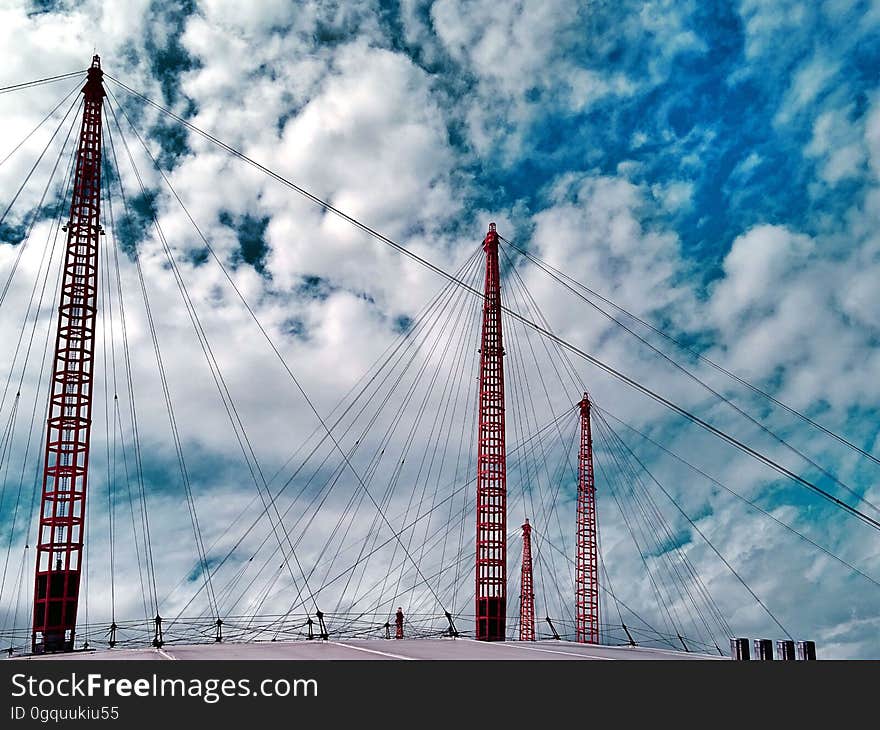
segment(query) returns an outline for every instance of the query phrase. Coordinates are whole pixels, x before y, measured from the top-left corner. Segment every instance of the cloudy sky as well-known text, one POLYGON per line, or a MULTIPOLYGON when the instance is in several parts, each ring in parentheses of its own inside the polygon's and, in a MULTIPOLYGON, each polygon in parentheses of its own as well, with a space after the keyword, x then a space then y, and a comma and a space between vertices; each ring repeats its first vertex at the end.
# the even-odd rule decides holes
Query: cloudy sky
MULTIPOLYGON (((876 455, 880 404, 880 228, 880 3, 873 1, 777 2, 557 2, 458 0, 379 2, 19 2, 0 0, 1 86, 82 69, 97 51, 107 73, 437 265, 480 286, 479 243, 490 220, 504 237, 876 455)), ((197 610, 285 612, 314 564, 313 590, 354 561, 338 553, 389 540, 387 549, 327 589, 331 607, 349 576, 363 593, 394 564, 403 583, 420 580, 413 563, 437 572, 419 610, 472 613, 470 563, 452 564, 472 548, 471 475, 478 301, 207 141, 108 82, 116 158, 107 165, 115 226, 107 203, 107 251, 104 312, 126 310, 133 388, 125 386, 122 323, 100 321, 93 449, 103 454, 92 470, 89 596, 93 619, 144 616, 144 517, 129 506, 121 452, 131 452, 130 395, 136 397, 155 573, 162 614, 176 615, 195 593, 197 610), (343 418, 330 444, 298 386, 330 424, 352 402, 365 373, 391 371, 401 388, 373 393, 373 405, 343 418), (135 260, 141 266, 190 485, 182 479, 135 260), (293 482, 273 518, 259 502, 269 491, 255 467, 293 482), (189 507, 195 510, 210 567, 232 554, 205 590, 189 507), (374 367, 414 327, 413 363, 374 367), (333 491, 312 513, 291 500, 295 486, 310 500, 325 481, 333 491), (278 530, 303 536, 279 566, 278 530), (315 444, 314 482, 293 470, 315 444), (395 532, 448 496, 449 503, 394 539, 395 532), (114 582, 109 580, 109 514, 115 514, 114 582), (241 293, 273 342, 271 347, 237 294, 241 293), (263 521, 233 550, 250 518, 263 521), (436 532, 443 553, 425 549, 436 532)), ((821 656, 879 657, 880 562, 876 532, 591 367, 508 319, 508 444, 521 443, 589 391, 601 409, 635 427, 868 576, 856 573, 607 417, 676 504, 647 476, 628 473, 611 452, 613 435, 597 433, 599 516, 608 586, 652 626, 692 633, 686 598, 655 585, 665 574, 673 585, 684 554, 738 636, 814 638, 821 656)), ((5 476, 0 555, 7 556, 0 607, 6 626, 26 626, 35 454, 41 428, 41 369, 58 267, 55 223, 69 149, 61 155, 72 96, 0 169, 4 210, 44 148, 47 152, 0 225, 3 339, 3 370, 10 379, 0 408, 5 476)), ((737 403, 738 412, 510 249, 504 263, 507 305, 697 414, 876 518, 878 466, 632 322, 626 323, 682 367, 737 403)), ((538 523, 538 613, 566 616, 574 503, 573 414, 511 471, 511 617, 517 612, 517 526, 525 516, 538 523)), ((77 85, 69 79, 0 96, 5 154, 77 85)), ((620 624, 614 602, 605 593, 603 621, 620 624)), ((387 611, 402 598, 383 585, 387 611)))

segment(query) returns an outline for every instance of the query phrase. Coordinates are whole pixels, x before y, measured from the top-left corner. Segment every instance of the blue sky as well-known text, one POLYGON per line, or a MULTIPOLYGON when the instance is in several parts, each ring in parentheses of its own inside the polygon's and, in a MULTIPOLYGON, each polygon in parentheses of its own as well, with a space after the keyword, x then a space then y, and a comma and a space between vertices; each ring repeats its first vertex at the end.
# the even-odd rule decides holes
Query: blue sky
MULTIPOLYGON (((460 267, 494 219, 500 232, 640 316, 644 316, 785 401, 876 452, 880 383, 877 278, 880 273, 880 87, 880 5, 875 1, 741 2, 498 2, 457 0, 341 3, 265 0, 244 6, 230 0, 178 3, 141 0, 128 3, 6 2, 1 10, 4 44, 14 49, 3 78, 10 83, 80 68, 97 48, 109 73, 450 271, 460 267)), ((322 410, 326 413, 442 282, 280 188, 111 86, 189 208, 322 410)), ((163 270, 161 251, 147 223, 158 214, 210 331, 229 346, 219 355, 267 463, 278 466, 315 425, 208 261, 202 244, 136 144, 133 151, 153 197, 147 206, 130 171, 121 171, 137 215, 118 227, 123 246, 138 245, 164 327, 168 366, 184 414, 194 415, 213 394, 207 377, 190 383, 187 368, 200 357, 163 270)), ((815 634, 833 656, 876 656, 877 587, 857 581, 799 543, 784 539, 732 503, 715 504, 654 452, 650 461, 684 505, 794 628, 815 634), (793 568, 780 572, 780 554, 793 568), (853 597, 842 606, 833 594, 853 597)), ((880 575, 873 536, 664 413, 595 371, 578 365, 579 374, 601 404, 701 462, 710 472, 873 575, 880 575)), ((835 490, 822 475, 724 408, 534 270, 521 268, 523 280, 559 334, 835 490)), ((686 364, 868 498, 878 498, 875 467, 697 365, 686 364)), ((225 506, 210 494, 225 436, 217 422, 183 428, 206 514, 223 516, 246 498, 234 460, 223 457, 225 506)), ((670 519, 732 618, 745 631, 772 630, 722 574, 685 524, 670 519)), ((149 466, 158 499, 174 501, 173 452, 166 450, 161 403, 148 403, 144 420, 157 448, 149 466)), ((621 524, 607 525, 607 559, 615 564, 619 583, 647 589, 621 524)), ((41 90, 22 103, 3 100, 9 124, 25 133, 63 92, 41 90)), ((4 195, 28 160, 1 171, 4 195)), ((8 240, 0 265, 8 267, 16 241, 8 240)), ((25 307, 26 280, 13 299, 25 307)), ((137 326, 134 346, 150 344, 137 326)), ((142 383, 154 378, 144 357, 142 383)), ((185 576, 183 550, 173 563, 185 576)))

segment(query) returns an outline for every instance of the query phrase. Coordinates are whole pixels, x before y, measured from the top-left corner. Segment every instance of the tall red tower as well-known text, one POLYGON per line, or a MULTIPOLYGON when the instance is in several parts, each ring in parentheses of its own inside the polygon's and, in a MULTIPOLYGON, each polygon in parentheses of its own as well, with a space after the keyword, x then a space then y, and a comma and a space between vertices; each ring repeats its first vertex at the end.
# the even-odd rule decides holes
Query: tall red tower
POLYGON ((531 527, 527 518, 522 526, 523 532, 522 536, 523 544, 520 603, 520 624, 519 637, 520 641, 535 641, 535 614, 531 546, 531 527))
POLYGON ((476 592, 475 620, 477 640, 503 641, 505 637, 506 615, 506 467, 503 356, 498 238, 495 224, 491 223, 483 243, 486 265, 480 357, 477 482, 476 567, 475 572, 476 592))
POLYGON ((597 522, 590 415, 590 400, 586 392, 579 404, 581 424, 581 436, 579 456, 577 511, 576 598, 576 640, 581 643, 599 643, 599 597, 598 574, 597 522))
POLYGON ((94 347, 98 278, 98 245, 100 232, 100 201, 103 77, 98 55, 93 58, 84 89, 83 115, 77 153, 69 222, 65 227, 67 234, 48 416, 40 517, 36 556, 32 643, 33 652, 72 651, 74 642, 79 592, 88 466, 92 402, 94 347))

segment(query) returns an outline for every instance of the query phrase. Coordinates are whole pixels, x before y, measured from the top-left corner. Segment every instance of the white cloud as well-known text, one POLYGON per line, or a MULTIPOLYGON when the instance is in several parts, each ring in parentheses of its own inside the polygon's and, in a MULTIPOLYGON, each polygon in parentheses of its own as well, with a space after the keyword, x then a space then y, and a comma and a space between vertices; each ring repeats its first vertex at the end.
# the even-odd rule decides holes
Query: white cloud
POLYGON ((780 290, 779 284, 800 268, 807 264, 813 252, 813 242, 805 236, 793 234, 783 228, 767 225, 754 228, 736 240, 724 260, 724 278, 718 282, 713 291, 712 302, 717 319, 731 322, 745 319, 751 311, 768 305, 772 307, 773 300, 780 290))
POLYGON ((665 184, 654 184, 652 187, 652 194, 664 207, 673 212, 679 211, 690 208, 692 204, 692 198, 694 191, 694 186, 692 182, 678 180, 665 184))
POLYGON ((603 74, 585 69, 573 69, 570 75, 569 82, 571 90, 571 105, 573 110, 583 110, 599 99, 607 95, 613 95, 619 97, 625 97, 635 93, 636 85, 624 76, 619 74, 607 80, 603 74))
POLYGON ((615 8, 613 21, 608 18, 609 8, 591 3, 572 12, 572 6, 563 2, 532 2, 502 5, 484 0, 466 3, 456 0, 441 0, 430 7, 432 26, 447 53, 475 80, 475 89, 459 102, 465 104, 463 116, 468 126, 470 141, 479 155, 499 151, 504 162, 523 152, 524 136, 544 105, 558 105, 560 114, 583 112, 602 99, 628 97, 645 88, 662 83, 668 78, 673 60, 681 53, 703 53, 707 47, 686 24, 697 6, 693 3, 674 4, 666 0, 638 4, 619 13, 615 8), (620 43, 622 38, 631 45, 648 42, 652 48, 644 75, 634 78, 622 72, 611 73, 593 68, 563 52, 568 42, 586 43, 596 65, 620 43))
POLYGON ((740 181, 745 181, 763 161, 761 156, 755 152, 750 152, 748 156, 740 162, 736 166, 731 174, 731 178, 736 178, 740 181))
POLYGON ((868 116, 865 126, 865 136, 870 156, 870 163, 874 173, 874 180, 880 180, 880 104, 875 100, 872 110, 868 116))
POLYGON ((828 58, 823 54, 817 54, 811 59, 802 64, 798 70, 794 73, 791 84, 774 122, 778 124, 784 124, 790 121, 794 115, 815 103, 817 99, 829 86, 841 70, 840 62, 828 58))
POLYGON ((864 138, 860 128, 864 120, 854 123, 850 120, 853 115, 852 106, 827 110, 818 116, 813 126, 813 136, 805 150, 806 155, 820 159, 822 179, 833 185, 845 179, 859 176, 863 171, 863 167, 866 160, 866 151, 864 147, 864 138))
POLYGON ((739 12, 745 22, 746 38, 745 48, 747 57, 752 60, 771 52, 779 47, 779 39, 803 29, 807 26, 815 10, 811 7, 795 0, 787 0, 770 5, 757 0, 742 0, 739 4, 739 12))

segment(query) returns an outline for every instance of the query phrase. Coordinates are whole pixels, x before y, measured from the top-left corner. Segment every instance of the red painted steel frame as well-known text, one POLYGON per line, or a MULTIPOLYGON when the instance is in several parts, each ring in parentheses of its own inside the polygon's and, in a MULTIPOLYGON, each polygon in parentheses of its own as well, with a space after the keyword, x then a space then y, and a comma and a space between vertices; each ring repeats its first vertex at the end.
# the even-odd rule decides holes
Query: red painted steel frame
POLYGON ((489 230, 483 242, 486 264, 484 301, 480 356, 478 458, 477 465, 476 586, 476 639, 489 641, 503 641, 505 637, 506 615, 506 467, 503 356, 498 238, 494 223, 490 223, 489 230))
POLYGON ((580 445, 577 502, 576 604, 576 640, 581 643, 599 643, 599 596, 598 573, 597 520, 596 509, 589 398, 586 392, 579 405, 581 421, 581 441, 580 445))
POLYGON ((72 651, 74 643, 82 556, 92 403, 94 344, 98 279, 98 244, 100 233, 100 181, 102 106, 104 94, 99 56, 94 56, 83 91, 85 98, 67 235, 48 417, 40 518, 36 558, 32 643, 32 651, 72 651))
POLYGON ((533 583, 533 570, 531 550, 531 527, 527 518, 522 526, 523 533, 522 537, 523 543, 520 606, 520 626, 519 637, 520 641, 535 641, 535 613, 533 583))

